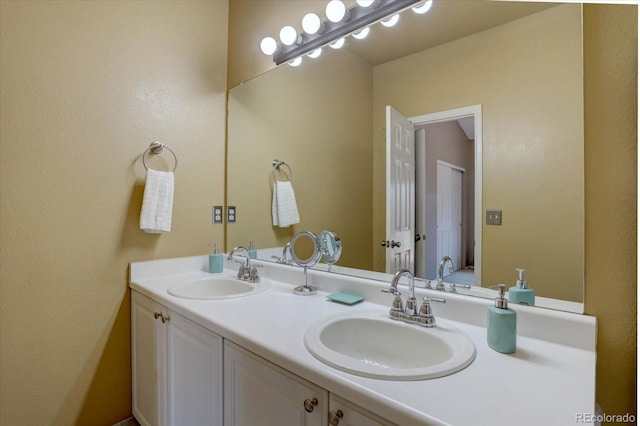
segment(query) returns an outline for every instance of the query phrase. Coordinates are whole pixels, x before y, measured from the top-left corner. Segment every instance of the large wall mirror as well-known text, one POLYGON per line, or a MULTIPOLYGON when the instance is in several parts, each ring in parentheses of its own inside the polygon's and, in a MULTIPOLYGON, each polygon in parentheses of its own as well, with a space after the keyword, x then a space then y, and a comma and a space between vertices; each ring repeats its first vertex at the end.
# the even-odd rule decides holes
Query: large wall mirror
POLYGON ((479 289, 503 283, 513 286, 518 276, 515 268, 526 268, 529 285, 544 299, 568 302, 558 308, 582 312, 584 269, 584 200, 582 8, 580 4, 473 1, 436 1, 426 16, 405 13, 395 28, 374 28, 364 41, 350 40, 343 50, 326 49, 318 60, 306 59, 300 67, 280 66, 229 90, 227 203, 237 207, 237 223, 227 225, 227 248, 246 244, 253 239, 260 258, 272 260, 271 255, 281 256, 282 248, 298 231, 332 229, 340 236, 344 252, 332 271, 386 279, 388 248, 380 244, 387 239, 386 140, 386 106, 391 106, 409 119, 470 107, 481 108, 481 124, 454 119, 415 126, 427 153, 420 153, 424 169, 416 171, 422 183, 416 185, 427 208, 417 212, 427 225, 417 233, 416 275, 434 280, 442 249, 438 251, 437 194, 438 165, 447 165, 462 173, 460 192, 462 214, 459 270, 481 270, 471 281, 479 289), (301 223, 282 228, 272 225, 273 159, 285 161, 290 168, 301 223), (502 212, 501 225, 487 225, 487 210, 502 212), (434 148, 451 138, 458 147, 434 148), (481 128, 481 138, 473 133, 481 128))

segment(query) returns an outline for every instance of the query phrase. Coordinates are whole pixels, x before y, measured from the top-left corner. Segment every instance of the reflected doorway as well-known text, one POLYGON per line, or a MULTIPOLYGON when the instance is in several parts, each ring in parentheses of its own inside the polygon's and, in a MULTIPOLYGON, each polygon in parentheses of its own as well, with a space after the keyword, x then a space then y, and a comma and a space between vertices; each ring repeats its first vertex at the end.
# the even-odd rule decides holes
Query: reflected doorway
POLYGON ((446 255, 453 259, 455 272, 451 273, 445 268, 447 282, 470 285, 481 285, 481 184, 482 168, 481 156, 482 150, 481 105, 467 107, 409 118, 414 125, 416 149, 416 213, 415 272, 418 277, 435 280, 438 274, 438 266, 441 258, 446 255))

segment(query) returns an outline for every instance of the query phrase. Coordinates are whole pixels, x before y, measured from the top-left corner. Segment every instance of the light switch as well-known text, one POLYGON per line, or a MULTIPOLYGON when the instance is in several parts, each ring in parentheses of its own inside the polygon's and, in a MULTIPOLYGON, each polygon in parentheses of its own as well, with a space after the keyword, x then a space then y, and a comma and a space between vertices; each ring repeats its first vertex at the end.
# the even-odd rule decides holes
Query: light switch
POLYGON ((502 223, 502 211, 500 210, 487 210, 486 213, 486 224, 489 225, 496 225, 500 226, 502 223))

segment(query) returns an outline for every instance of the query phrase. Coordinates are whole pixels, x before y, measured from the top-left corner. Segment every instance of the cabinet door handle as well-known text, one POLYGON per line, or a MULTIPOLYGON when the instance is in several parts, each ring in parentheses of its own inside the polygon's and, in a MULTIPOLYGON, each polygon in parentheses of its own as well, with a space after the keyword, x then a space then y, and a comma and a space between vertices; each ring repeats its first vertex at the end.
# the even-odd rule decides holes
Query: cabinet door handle
POLYGON ((307 399, 304 402, 304 409, 308 412, 310 413, 314 411, 315 406, 319 405, 318 404, 318 402, 317 398, 313 397, 315 398, 307 399))
POLYGON ((169 321, 170 319, 170 317, 168 316, 165 317, 162 313, 158 312, 154 312, 154 318, 156 319, 161 318, 162 323, 165 323, 169 321))
POLYGON ((329 416, 329 424, 333 426, 335 426, 339 425, 340 421, 344 416, 342 411, 337 409, 334 413, 334 411, 330 411, 329 416))

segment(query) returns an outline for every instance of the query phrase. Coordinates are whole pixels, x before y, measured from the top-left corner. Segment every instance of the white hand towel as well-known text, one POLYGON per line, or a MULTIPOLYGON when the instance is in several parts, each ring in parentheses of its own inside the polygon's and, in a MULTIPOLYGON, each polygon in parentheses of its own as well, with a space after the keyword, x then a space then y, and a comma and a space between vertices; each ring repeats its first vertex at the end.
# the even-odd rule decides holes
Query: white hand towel
POLYGON ((276 181, 274 184, 272 208, 273 226, 278 226, 282 228, 290 227, 290 225, 300 223, 300 220, 294 191, 290 181, 276 181))
POLYGON ((163 233, 172 231, 171 230, 174 184, 174 172, 156 171, 148 168, 146 179, 141 212, 140 217, 140 229, 148 233, 163 233))

